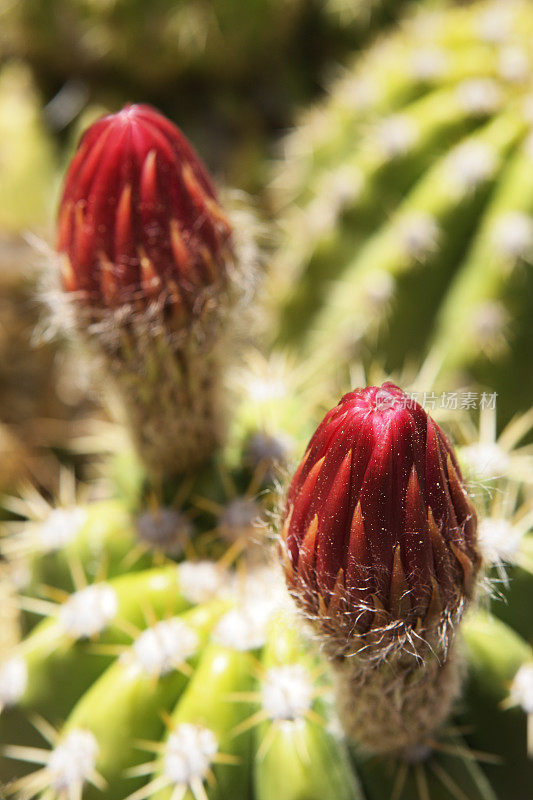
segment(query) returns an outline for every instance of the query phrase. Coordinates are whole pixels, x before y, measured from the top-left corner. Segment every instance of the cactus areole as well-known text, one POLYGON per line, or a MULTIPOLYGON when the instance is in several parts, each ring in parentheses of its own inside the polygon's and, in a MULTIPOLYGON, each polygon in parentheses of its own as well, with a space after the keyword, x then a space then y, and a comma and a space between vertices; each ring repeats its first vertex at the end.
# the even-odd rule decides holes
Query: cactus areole
POLYGON ((127 105, 122 111, 101 118, 85 132, 67 174, 59 215, 58 251, 64 255, 62 262, 62 279, 64 290, 80 292, 92 304, 111 306, 134 300, 144 302, 162 297, 177 308, 193 310, 198 301, 199 290, 224 281, 231 242, 230 228, 219 206, 214 186, 199 158, 177 127, 158 112, 146 105, 127 105))

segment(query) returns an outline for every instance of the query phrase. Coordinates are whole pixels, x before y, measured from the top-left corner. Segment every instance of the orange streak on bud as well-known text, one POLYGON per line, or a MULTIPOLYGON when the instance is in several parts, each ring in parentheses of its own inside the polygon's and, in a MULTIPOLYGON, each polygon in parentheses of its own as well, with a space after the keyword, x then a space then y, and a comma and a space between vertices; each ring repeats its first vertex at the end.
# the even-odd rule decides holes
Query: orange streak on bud
POLYGON ((360 502, 356 506, 351 523, 346 570, 346 585, 351 588, 358 587, 361 592, 364 582, 364 569, 368 561, 366 538, 360 502))
POLYGON ((221 208, 213 199, 206 195, 205 196, 205 204, 212 218, 214 218, 219 224, 226 237, 230 234, 231 228, 227 217, 224 213, 221 208))
POLYGON ((113 265, 109 260, 107 260, 104 253, 100 253, 100 289, 105 305, 112 307, 117 304, 119 297, 119 292, 116 280, 116 277, 113 265))
POLYGON ((375 593, 371 595, 374 606, 374 611, 372 614, 372 625, 376 630, 380 630, 386 627, 389 620, 390 616, 386 608, 380 599, 375 593))
POLYGON ((144 161, 142 168, 140 184, 140 192, 143 202, 148 203, 155 203, 157 200, 157 189, 156 160, 156 151, 152 148, 148 153, 144 161))
POLYGON ((451 542, 450 547, 461 566, 464 577, 464 585, 467 592, 469 593, 472 587, 473 569, 473 564, 470 559, 455 543, 451 542))
POLYGON ((73 203, 70 200, 61 207, 59 214, 58 227, 58 245, 60 250, 66 248, 68 243, 68 237, 71 231, 71 218, 73 207, 73 203))
POLYGON ((207 197, 203 189, 197 181, 189 164, 185 164, 182 168, 181 175, 186 187, 190 193, 192 199, 195 204, 199 206, 203 206, 207 207, 207 197))
POLYGON ((344 576, 344 570, 341 568, 338 573, 331 595, 329 606, 329 612, 332 614, 342 613, 343 607, 346 597, 346 592, 344 576))
POLYGON ((300 578, 304 581, 306 585, 316 585, 315 564, 315 544, 318 527, 318 517, 316 514, 306 532, 300 548, 300 555, 298 565, 298 573, 300 578))
POLYGON ((207 273, 207 277, 210 282, 214 282, 217 277, 217 269, 213 258, 208 248, 203 245, 199 250, 201 257, 203 267, 207 273))
POLYGON ((141 271, 141 282, 143 290, 148 296, 158 297, 161 289, 161 280, 155 271, 151 261, 142 247, 138 247, 139 260, 141 271))
POLYGON ((130 182, 124 186, 121 194, 117 209, 115 228, 115 246, 117 252, 127 248, 132 239, 132 225, 131 202, 132 188, 130 182))
POLYGON ((178 221, 174 218, 172 218, 169 223, 170 231, 170 239, 172 250, 179 273, 185 273, 191 271, 191 256, 181 234, 178 221))
POLYGON ((455 507, 457 509, 465 516, 471 515, 475 513, 472 504, 469 499, 461 482, 451 458, 450 454, 447 455, 447 471, 449 480, 450 494, 455 507))
POLYGON ((441 595, 438 584, 435 578, 432 578, 432 590, 429 605, 425 617, 425 622, 430 625, 438 621, 441 617, 443 609, 443 605, 441 595))
POLYGON ((74 206, 74 215, 73 252, 76 259, 76 263, 80 265, 80 277, 86 277, 88 268, 88 262, 92 245, 90 231, 85 225, 84 209, 85 203, 81 201, 74 206))
POLYGON ((63 287, 66 291, 76 291, 78 288, 76 281, 76 276, 72 268, 70 261, 66 255, 63 255, 60 260, 60 266, 61 280, 63 287))
POLYGON ((292 507, 285 519, 282 529, 281 534, 282 542, 286 542, 293 510, 292 507))
POLYGON ((411 610, 411 604, 409 594, 409 589, 401 559, 400 545, 397 545, 394 551, 392 572, 391 576, 389 600, 389 610, 396 616, 401 618, 411 610))

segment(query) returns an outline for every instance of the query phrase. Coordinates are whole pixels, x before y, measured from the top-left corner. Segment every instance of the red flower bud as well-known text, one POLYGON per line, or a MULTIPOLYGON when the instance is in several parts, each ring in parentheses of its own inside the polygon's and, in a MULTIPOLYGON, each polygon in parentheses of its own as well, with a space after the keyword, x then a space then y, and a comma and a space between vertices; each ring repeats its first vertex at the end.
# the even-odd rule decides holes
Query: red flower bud
POLYGON ((171 303, 174 308, 197 310, 202 290, 224 281, 231 255, 231 231, 218 203, 215 189, 201 161, 178 128, 158 112, 146 105, 128 105, 122 111, 101 118, 85 132, 67 174, 59 215, 58 251, 64 255, 62 262, 62 280, 65 291, 79 292, 88 304, 100 307, 115 307, 125 302, 159 300, 171 303))
POLYGON ((422 632, 445 618, 451 622, 457 619, 471 593, 480 561, 476 548, 476 514, 465 490, 458 464, 448 439, 423 408, 390 382, 382 386, 351 391, 327 414, 312 437, 303 460, 295 474, 288 493, 282 537, 284 544, 287 582, 299 605, 324 628, 344 642, 377 628, 412 627, 422 632))
POLYGON ((228 396, 224 373, 240 332, 244 299, 249 300, 254 281, 253 247, 234 249, 232 231, 218 204, 215 189, 202 163, 180 131, 168 120, 149 106, 133 105, 97 121, 85 132, 67 174, 59 215, 58 251, 61 255, 63 299, 70 301, 58 304, 65 330, 78 336, 105 379, 106 394, 112 396, 112 407, 129 429, 133 443, 149 472, 158 477, 194 471, 209 459, 224 440, 228 426, 228 396))

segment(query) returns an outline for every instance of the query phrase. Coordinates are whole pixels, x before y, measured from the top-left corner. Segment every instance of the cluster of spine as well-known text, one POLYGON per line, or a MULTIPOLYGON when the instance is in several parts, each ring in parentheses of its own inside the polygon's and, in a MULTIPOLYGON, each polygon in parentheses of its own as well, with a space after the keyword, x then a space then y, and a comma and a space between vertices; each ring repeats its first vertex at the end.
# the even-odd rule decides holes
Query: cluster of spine
MULTIPOLYGON (((531 179, 531 66, 529 43, 533 27, 533 15, 529 2, 508 2, 476 2, 464 7, 433 11, 418 9, 397 29, 356 58, 323 103, 312 110, 284 143, 284 157, 273 182, 273 202, 286 209, 286 229, 273 284, 285 297, 275 311, 281 327, 280 341, 301 345, 307 355, 323 350, 324 369, 335 372, 338 363, 363 355, 380 356, 389 370, 430 355, 446 386, 468 374, 495 389, 526 388, 528 376, 510 372, 508 353, 527 352, 532 289, 528 268, 533 248, 533 183, 531 179)), ((499 409, 509 418, 511 408, 499 409)))

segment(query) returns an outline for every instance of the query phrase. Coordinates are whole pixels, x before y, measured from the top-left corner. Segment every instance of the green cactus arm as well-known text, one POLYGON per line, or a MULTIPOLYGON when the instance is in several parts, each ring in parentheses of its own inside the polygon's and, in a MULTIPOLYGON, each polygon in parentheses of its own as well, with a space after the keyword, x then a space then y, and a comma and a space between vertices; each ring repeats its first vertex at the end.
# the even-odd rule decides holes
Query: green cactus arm
POLYGON ((372 286, 372 262, 362 263, 359 279, 359 301, 354 310, 354 319, 362 315, 361 332, 367 345, 385 355, 388 370, 403 368, 407 356, 412 359, 424 357, 442 299, 457 272, 462 268, 461 260, 470 243, 478 217, 489 199, 499 178, 506 160, 513 152, 527 127, 521 114, 511 106, 508 111, 491 120, 479 131, 468 137, 432 168, 400 205, 391 219, 391 225, 397 224, 395 235, 396 242, 401 240, 402 220, 412 221, 413 228, 435 225, 434 245, 429 239, 426 253, 422 247, 419 259, 412 257, 401 262, 401 247, 391 273, 394 289, 390 302, 374 311, 374 315, 366 308, 365 297, 372 286), (461 176, 453 174, 463 153, 469 152, 487 155, 487 172, 474 187, 461 186, 461 176))
POLYGON ((487 612, 479 612, 467 618, 464 627, 464 638, 466 643, 469 666, 469 678, 465 693, 465 711, 458 722, 469 727, 468 738, 472 745, 484 753, 497 755, 496 764, 487 763, 485 769, 499 797, 507 798, 510 780, 518 796, 527 797, 531 787, 531 763, 527 757, 527 732, 528 718, 521 707, 509 708, 509 694, 519 670, 531 663, 532 653, 531 647, 507 625, 487 612))
POLYGON ((305 647, 301 631, 298 625, 298 621, 286 611, 281 611, 273 615, 269 623, 267 633, 267 639, 262 656, 262 664, 267 669, 273 666, 278 666, 288 663, 294 663, 301 659, 307 659, 309 667, 313 662, 313 658, 310 654, 304 655, 305 647))
MULTIPOLYGON (((312 226, 308 231, 305 225, 300 225, 300 241, 296 233, 293 241, 282 254, 280 269, 274 269, 276 289, 282 296, 280 311, 281 332, 278 337, 280 342, 290 342, 302 335, 320 307, 329 282, 337 278, 343 278, 351 256, 367 235, 379 225, 388 206, 411 188, 434 160, 436 153, 442 152, 478 126, 482 120, 470 111, 463 101, 457 87, 439 89, 418 100, 403 110, 399 118, 382 123, 381 131, 374 126, 362 141, 354 154, 343 163, 343 171, 353 170, 354 175, 359 175, 360 190, 354 200, 344 208, 338 229, 333 227, 314 237, 312 226), (389 134, 383 125, 398 127, 398 134, 393 134, 393 140, 387 145, 389 134), (403 141, 395 142, 396 135, 403 141)), ((329 212, 327 206, 323 211, 323 217, 329 212)))
POLYGON ((276 679, 293 682, 293 694, 313 685, 316 678, 316 661, 302 647, 301 640, 293 622, 284 615, 279 615, 272 621, 263 656, 263 666, 266 670, 263 680, 263 707, 267 719, 256 728, 255 789, 255 800, 318 800, 327 796, 339 800, 363 800, 362 792, 339 733, 333 731, 333 725, 327 718, 329 709, 316 692, 307 713, 283 719, 283 710, 269 693, 274 689, 276 679), (274 711, 281 716, 271 716, 274 711), (276 673, 276 669, 286 671, 276 673))
POLYGON ((487 612, 479 610, 466 618, 462 630, 467 649, 468 664, 477 684, 482 684, 485 692, 498 702, 507 697, 510 684, 520 667, 533 658, 533 651, 526 641, 502 621, 487 612))
MULTIPOLYGON (((120 800, 130 791, 135 789, 135 781, 125 776, 125 771, 139 764, 143 757, 140 749, 137 745, 139 739, 155 739, 161 736, 163 725, 160 713, 173 707, 187 683, 189 671, 182 667, 159 676, 148 673, 126 655, 109 667, 81 698, 69 716, 64 729, 65 733, 77 729, 90 731, 96 739, 98 750, 96 768, 108 784, 106 796, 110 800, 120 800)), ((196 665, 198 651, 205 643, 211 629, 227 606, 220 602, 215 601, 184 613, 179 618, 198 638, 197 651, 187 660, 192 666, 196 665)))
MULTIPOLYGON (((200 732, 207 731, 207 736, 213 736, 212 744, 218 749, 213 755, 211 768, 213 779, 208 779, 209 786, 207 790, 210 800, 223 800, 230 797, 247 798, 251 796, 251 783, 252 733, 246 722, 251 714, 249 694, 255 686, 254 661, 249 652, 235 650, 212 641, 204 651, 194 675, 168 720, 167 748, 172 748, 172 736, 173 732, 185 738, 187 729, 194 735, 194 729, 181 726, 193 726, 200 732)), ((154 800, 168 800, 176 788, 171 776, 167 775, 168 785, 153 795, 154 800)), ((190 783, 184 798, 191 800, 194 796, 190 783)), ((164 768, 160 765, 157 774, 165 776, 164 768)), ((197 780, 203 781, 206 776, 198 774, 197 780)))
MULTIPOLYGON (((348 68, 346 76, 333 86, 326 101, 313 109, 285 142, 286 155, 292 164, 288 172, 286 163, 281 167, 274 183, 275 196, 279 195, 279 204, 298 197, 302 200, 309 196, 309 183, 320 171, 330 168, 337 159, 339 152, 344 152, 353 146, 354 138, 362 133, 369 121, 397 111, 407 104, 423 96, 437 86, 451 85, 472 78, 496 75, 496 63, 493 46, 476 38, 464 19, 449 24, 446 17, 441 16, 439 29, 429 38, 412 25, 407 25, 355 60, 348 68), (426 66, 429 57, 432 63, 426 66)), ((448 10, 448 15, 455 19, 456 10, 448 10)))
MULTIPOLYGON (((52 715, 59 717, 67 713, 75 701, 93 682, 112 661, 113 656, 97 650, 85 637, 77 641, 74 632, 67 629, 57 614, 39 623, 20 646, 20 652, 26 663, 28 674, 25 691, 19 702, 22 706, 47 716, 52 715), (57 684, 62 682, 62 691, 58 693, 57 684)), ((177 614, 192 605, 179 591, 179 572, 175 565, 123 575, 105 584, 109 590, 114 613, 102 630, 94 635, 95 644, 114 647, 131 643, 131 635, 124 630, 141 629, 147 625, 146 614, 159 618, 169 613, 177 614)))
POLYGON ((56 156, 51 138, 47 132, 40 116, 39 101, 33 86, 29 67, 21 63, 13 62, 3 66, 0 72, 0 159, 2 166, 0 177, 0 230, 9 233, 20 233, 29 228, 43 227, 48 223, 51 215, 51 202, 54 197, 56 156))
POLYGON ((526 568, 533 575, 533 533, 527 533, 523 538, 521 544, 521 553, 522 555, 521 564, 525 570, 526 568))
POLYGON ((533 185, 530 179, 532 161, 527 142, 509 163, 485 216, 479 232, 473 244, 464 266, 449 289, 438 317, 432 346, 441 356, 441 372, 455 370, 467 365, 473 358, 483 355, 483 346, 475 332, 476 315, 485 304, 503 299, 509 290, 510 274, 513 269, 513 253, 505 254, 503 246, 497 241, 498 225, 509 214, 525 215, 524 220, 533 213, 533 185), (457 319, 465 320, 458 333, 457 319))
MULTIPOLYGON (((38 596, 42 585, 51 586, 68 591, 74 590, 72 571, 73 565, 81 563, 88 579, 94 579, 105 570, 106 577, 111 578, 122 574, 125 560, 139 544, 132 518, 120 501, 108 500, 77 506, 73 509, 53 509, 48 519, 39 524, 33 522, 28 525, 36 528, 35 541, 28 544, 29 551, 30 580, 24 591, 27 596, 38 596), (52 539, 54 524, 60 529, 72 528, 65 542, 58 540, 55 545, 41 539, 40 530, 46 529, 45 536, 52 539), (80 522, 69 523, 68 517, 76 514, 80 522)), ((152 556, 146 553, 141 555, 129 569, 140 570, 151 566, 152 556)), ((11 537, 15 547, 17 534, 11 537)))
POLYGON ((269 736, 268 749, 264 755, 260 752, 256 758, 255 779, 255 796, 257 800, 316 800, 326 797, 334 797, 339 800, 363 800, 364 796, 360 787, 355 781, 354 774, 342 745, 331 732, 316 723, 305 721, 299 729, 290 724, 273 729, 269 723, 262 723, 258 729, 263 741, 265 736, 269 736))
MULTIPOLYGON (((391 218, 366 243, 347 267, 338 283, 331 291, 317 317, 315 327, 308 332, 306 348, 310 355, 322 351, 324 355, 324 370, 332 367, 331 342, 335 342, 341 354, 351 340, 368 334, 377 327, 387 309, 385 303, 381 317, 369 298, 377 275, 383 276, 394 282, 421 263, 420 259, 427 262, 427 268, 419 279, 431 297, 430 288, 433 282, 439 287, 449 276, 448 262, 442 255, 447 249, 458 247, 457 238, 458 218, 462 229, 475 216, 479 203, 479 196, 474 192, 458 192, 450 175, 450 157, 447 153, 418 181, 391 218), (422 228, 421 252, 417 258, 417 252, 409 253, 409 222, 422 228)), ((460 146, 487 146, 493 154, 496 166, 516 143, 524 129, 524 120, 511 109, 507 114, 492 120, 480 131, 463 140, 460 146)), ((463 234, 463 246, 467 243, 467 228, 463 234)))

